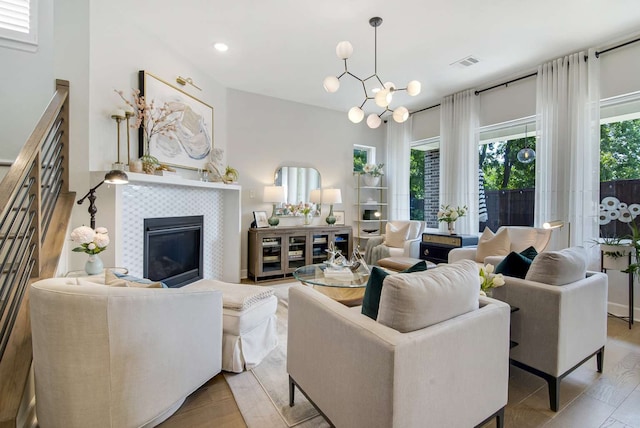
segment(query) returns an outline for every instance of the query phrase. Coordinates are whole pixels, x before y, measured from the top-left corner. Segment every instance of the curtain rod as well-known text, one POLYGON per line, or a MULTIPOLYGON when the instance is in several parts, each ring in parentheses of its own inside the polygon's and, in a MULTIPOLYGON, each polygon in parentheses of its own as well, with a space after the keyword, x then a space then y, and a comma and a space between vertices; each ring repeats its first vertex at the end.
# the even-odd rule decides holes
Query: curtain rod
POLYGON ((414 111, 410 113, 411 115, 417 113, 421 112, 437 107, 438 107, 442 104, 438 103, 440 104, 433 105, 429 107, 423 108, 419 110, 414 111))
MULTIPOLYGON (((476 96, 484 92, 503 86, 507 86, 512 83, 538 75, 536 72, 530 74, 501 83, 481 90, 477 90, 474 92, 476 96)), ((635 39, 631 40, 609 48, 605 49, 601 51, 596 51, 595 54, 596 58, 599 58, 601 54, 607 53, 616 49, 635 43, 640 41, 640 37, 635 39)), ((434 108, 440 106, 440 103, 435 105, 411 112, 410 114, 414 114, 434 108)), ((585 55, 585 61, 589 58, 585 55)))
MULTIPOLYGON (((512 83, 531 77, 536 76, 538 72, 535 72, 528 75, 517 78, 503 83, 492 86, 488 88, 477 91, 475 91, 475 95, 479 95, 479 94, 489 90, 494 89, 501 86, 507 86, 512 83)), ((595 51, 595 57, 599 59, 600 55, 614 50, 623 47, 640 41, 640 38, 636 38, 636 39, 628 41, 601 51, 595 51)), ((587 60, 589 56, 585 55, 584 59, 587 60)))

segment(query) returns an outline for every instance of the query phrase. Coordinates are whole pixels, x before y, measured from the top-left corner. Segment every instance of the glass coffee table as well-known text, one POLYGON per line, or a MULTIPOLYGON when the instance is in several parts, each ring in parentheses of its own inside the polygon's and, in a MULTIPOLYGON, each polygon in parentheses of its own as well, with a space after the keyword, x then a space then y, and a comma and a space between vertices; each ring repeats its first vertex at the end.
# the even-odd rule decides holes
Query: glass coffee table
POLYGON ((312 287, 318 291, 347 306, 357 306, 362 304, 365 288, 367 284, 370 273, 361 267, 353 272, 347 268, 340 270, 334 270, 327 265, 323 263, 303 266, 295 270, 293 273, 294 278, 306 285, 312 287))

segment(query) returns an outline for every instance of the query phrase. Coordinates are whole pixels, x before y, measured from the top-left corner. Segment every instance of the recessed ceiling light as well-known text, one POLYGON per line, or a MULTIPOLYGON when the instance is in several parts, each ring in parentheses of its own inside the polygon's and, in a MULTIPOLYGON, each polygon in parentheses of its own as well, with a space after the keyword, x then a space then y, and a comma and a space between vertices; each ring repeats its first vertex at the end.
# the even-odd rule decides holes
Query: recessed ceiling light
POLYGON ((228 49, 228 45, 227 45, 224 43, 219 42, 214 44, 214 48, 220 52, 226 52, 228 49))

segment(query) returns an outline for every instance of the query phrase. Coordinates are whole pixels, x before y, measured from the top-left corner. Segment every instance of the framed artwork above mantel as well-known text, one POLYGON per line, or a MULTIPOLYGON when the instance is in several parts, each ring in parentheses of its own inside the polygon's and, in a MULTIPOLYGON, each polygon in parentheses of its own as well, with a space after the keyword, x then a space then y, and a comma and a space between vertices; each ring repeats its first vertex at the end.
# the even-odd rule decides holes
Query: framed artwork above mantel
MULTIPOLYGON (((149 144, 149 154, 157 159, 160 163, 176 167, 196 170, 205 169, 209 159, 209 155, 213 148, 213 107, 209 105, 154 75, 144 70, 139 70, 139 81, 140 95, 145 97, 146 102, 159 108, 167 103, 178 107, 172 115, 175 119, 175 130, 170 132, 166 135, 156 134, 151 137, 149 144)), ((139 131, 139 155, 144 156, 144 139, 142 127, 139 131)))

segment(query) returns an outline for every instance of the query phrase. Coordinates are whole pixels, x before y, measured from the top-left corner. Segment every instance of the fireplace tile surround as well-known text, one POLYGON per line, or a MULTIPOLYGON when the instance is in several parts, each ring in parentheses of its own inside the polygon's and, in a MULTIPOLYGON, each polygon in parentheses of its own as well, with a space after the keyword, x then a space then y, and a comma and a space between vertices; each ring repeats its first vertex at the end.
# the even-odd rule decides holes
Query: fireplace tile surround
MULTIPOLYGON (((127 173, 129 177, 129 184, 120 186, 104 185, 99 188, 96 204, 98 208, 97 225, 108 227, 111 243, 109 248, 115 251, 107 251, 101 254, 106 266, 120 266, 128 268, 131 275, 143 277, 143 228, 144 218, 150 218, 204 215, 204 224, 203 273, 205 278, 211 278, 231 282, 240 282, 240 243, 241 239, 240 222, 241 215, 240 198, 241 186, 190 180, 179 177, 156 176, 143 174, 127 173)), ((104 178, 104 172, 91 172, 92 186, 98 183, 104 178)))

